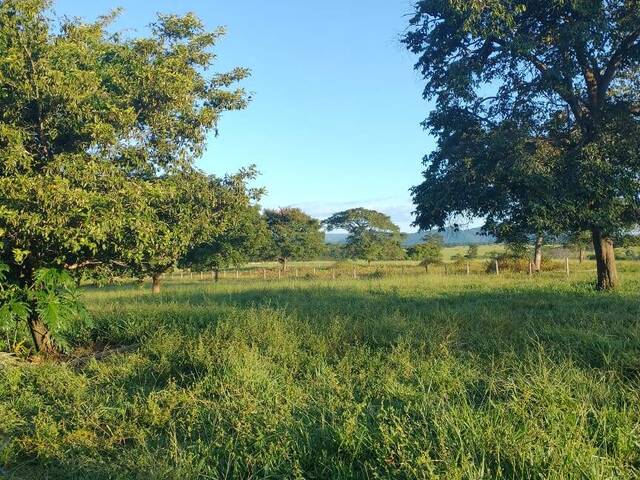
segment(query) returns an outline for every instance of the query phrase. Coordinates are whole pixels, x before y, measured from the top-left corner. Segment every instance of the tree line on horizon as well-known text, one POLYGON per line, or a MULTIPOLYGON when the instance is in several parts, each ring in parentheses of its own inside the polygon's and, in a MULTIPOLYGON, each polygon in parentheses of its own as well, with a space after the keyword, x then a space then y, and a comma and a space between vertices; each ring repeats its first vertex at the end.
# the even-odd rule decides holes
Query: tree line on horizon
MULTIPOLYGON (((213 50, 225 29, 207 31, 196 15, 158 15, 145 36, 135 37, 110 30, 118 11, 91 22, 54 16, 49 0, 3 0, 0 9, 0 330, 26 321, 37 351, 54 352, 63 348, 68 331, 89 320, 77 295, 76 282, 85 275, 152 277, 154 290, 159 292, 161 275, 174 267, 220 269, 255 255, 279 259, 284 267, 289 259, 317 255, 324 247, 323 229, 348 231, 345 256, 364 260, 404 257, 400 229, 383 213, 360 208, 338 212, 321 222, 296 209, 264 210, 257 206, 263 190, 248 187, 257 174, 253 166, 222 177, 207 174, 194 166, 224 112, 244 109, 252 98, 238 83, 251 74, 242 66, 218 74, 213 50)), ((418 1, 403 42, 419 58, 416 67, 426 81, 425 98, 437 100, 424 126, 439 139, 436 150, 425 158, 424 181, 412 189, 416 212, 415 224, 423 230, 441 229, 463 217, 485 219, 484 230, 515 246, 534 238, 534 263, 539 267, 545 238, 565 236, 581 243, 588 231, 597 261, 597 289, 606 290, 618 285, 614 243, 639 226, 640 214, 640 11, 637 0, 569 2, 557 1, 430 2, 418 1)), ((438 240, 434 236, 410 254, 431 258, 438 240)))

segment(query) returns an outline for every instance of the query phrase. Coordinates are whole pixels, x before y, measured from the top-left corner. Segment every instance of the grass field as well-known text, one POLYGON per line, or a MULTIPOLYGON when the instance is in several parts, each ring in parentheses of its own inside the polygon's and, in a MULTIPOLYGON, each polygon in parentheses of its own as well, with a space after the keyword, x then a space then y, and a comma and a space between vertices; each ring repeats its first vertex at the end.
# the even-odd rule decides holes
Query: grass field
POLYGON ((219 282, 168 279, 160 296, 132 285, 86 290, 85 298, 96 323, 76 340, 97 345, 132 346, 132 350, 83 363, 53 362, 0 367, 0 475, 12 479, 155 479, 274 478, 631 479, 640 476, 640 267, 621 261, 623 288, 611 294, 593 292, 591 272, 575 273, 569 278, 555 272, 529 279, 526 275, 414 275, 332 280, 305 279, 294 280, 226 279, 219 282))

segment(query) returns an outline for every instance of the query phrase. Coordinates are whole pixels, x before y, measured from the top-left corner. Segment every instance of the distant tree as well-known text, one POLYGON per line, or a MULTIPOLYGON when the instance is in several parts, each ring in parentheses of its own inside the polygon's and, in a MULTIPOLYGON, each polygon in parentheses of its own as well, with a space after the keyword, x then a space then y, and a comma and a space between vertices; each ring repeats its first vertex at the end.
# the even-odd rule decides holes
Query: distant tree
POLYGON ((354 208, 336 213, 322 222, 328 231, 339 229, 346 230, 348 234, 346 246, 346 250, 350 258, 366 259, 369 263, 374 260, 389 259, 400 259, 404 257, 405 253, 402 247, 402 237, 399 227, 392 222, 389 216, 376 211, 363 208, 354 208))
POLYGON ((543 248, 545 244, 545 239, 550 231, 544 232, 540 230, 532 232, 528 229, 525 223, 513 224, 504 222, 495 229, 495 233, 497 241, 506 244, 507 256, 513 258, 523 259, 529 255, 531 250, 533 251, 532 260, 532 267, 534 272, 540 272, 542 267, 543 248), (528 247, 533 242, 533 249, 528 247))
POLYGON ((468 259, 472 260, 477 258, 478 256, 478 245, 474 244, 470 245, 465 256, 468 259))
POLYGON ((637 230, 630 232, 623 232, 617 235, 615 239, 616 244, 622 247, 633 247, 640 246, 640 235, 637 230))
POLYGON ((443 257, 444 239, 441 234, 433 233, 425 235, 422 243, 415 245, 409 249, 408 255, 409 253, 410 258, 420 261, 420 265, 424 266, 427 273, 429 265, 442 263, 443 257))
MULTIPOLYGON (((226 89, 249 74, 244 68, 218 75, 210 73, 214 58, 211 49, 223 31, 207 32, 195 16, 160 15, 146 38, 129 38, 108 31, 114 14, 89 23, 75 19, 52 20, 47 0, 7 0, 0 2, 0 239, 0 262, 8 265, 2 283, 11 286, 21 303, 37 350, 48 352, 56 350, 56 337, 61 320, 43 313, 40 293, 67 295, 69 289, 68 274, 80 275, 84 270, 101 267, 114 271, 134 269, 145 261, 146 251, 161 251, 167 237, 155 221, 177 214, 166 201, 189 194, 181 185, 191 174, 193 160, 202 152, 208 133, 215 129, 222 111, 244 108, 247 98, 243 91, 226 89)), ((190 194, 208 196, 207 192, 194 191, 190 194)), ((57 310, 61 315, 71 308, 57 310)))
POLYGON ((573 250, 576 250, 578 254, 579 263, 583 262, 585 258, 585 253, 588 248, 592 245, 592 241, 590 233, 583 231, 573 232, 567 235, 564 242, 564 246, 573 250))
POLYGON ((265 221, 260 212, 260 206, 246 204, 235 206, 231 223, 226 230, 214 236, 209 240, 194 247, 179 262, 180 268, 189 268, 196 271, 213 270, 215 277, 215 281, 218 281, 220 270, 231 266, 237 267, 258 256, 269 243, 269 232, 265 221))
POLYGON ((271 257, 278 259, 284 271, 289 260, 299 260, 310 259, 318 256, 324 251, 324 234, 320 229, 320 222, 297 208, 283 208, 278 210, 264 210, 264 217, 271 237, 268 251, 271 257))
POLYGON ((347 258, 347 253, 344 245, 336 243, 327 243, 325 247, 325 254, 327 258, 334 259, 343 259, 347 258))
POLYGON ((640 150, 640 93, 635 87, 640 77, 640 11, 637 1, 586 1, 526 0, 516 5, 507 0, 472 2, 419 0, 404 41, 409 49, 420 56, 416 67, 427 80, 425 98, 437 98, 436 109, 425 123, 440 139, 436 153, 429 159, 424 184, 413 189, 419 227, 441 226, 447 218, 462 213, 487 215, 496 210, 495 221, 513 223, 536 235, 545 231, 590 230, 597 257, 597 289, 614 288, 618 282, 613 247, 613 236, 635 223, 640 216, 640 184, 637 179, 640 150), (517 162, 521 174, 513 177, 510 166, 508 177, 524 180, 523 186, 492 183, 504 159, 525 158, 531 154, 539 161, 532 164, 517 162), (501 208, 493 209, 503 193, 515 193, 514 210, 500 200, 501 208), (526 217, 542 219, 542 225, 519 221, 526 217), (526 192, 527 185, 540 194, 537 201, 526 192), (464 152, 469 152, 471 166, 464 166, 464 152), (486 151, 491 151, 491 157, 475 162, 486 151), (515 141, 510 141, 507 131, 515 132, 515 141), (465 173, 479 174, 478 180, 465 173))

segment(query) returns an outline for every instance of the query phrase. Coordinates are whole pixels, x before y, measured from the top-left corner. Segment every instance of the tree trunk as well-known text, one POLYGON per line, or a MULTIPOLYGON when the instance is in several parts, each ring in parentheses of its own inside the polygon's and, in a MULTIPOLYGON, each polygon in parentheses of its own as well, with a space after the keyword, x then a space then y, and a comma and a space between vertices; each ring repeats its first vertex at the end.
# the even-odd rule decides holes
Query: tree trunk
POLYGON ((161 281, 160 274, 153 274, 152 279, 152 293, 155 294, 159 294, 160 292, 160 285, 161 281))
POLYGON ((534 247, 534 257, 533 261, 534 271, 539 273, 541 271, 542 257, 543 236, 537 234, 534 247))
POLYGON ((39 317, 34 305, 32 305, 28 320, 28 325, 34 344, 36 351, 41 353, 48 354, 56 353, 57 350, 50 336, 49 330, 47 326, 39 317))
POLYGON ((283 257, 281 260, 282 270, 283 272, 287 270, 287 258, 283 257))
POLYGON ((585 258, 585 248, 581 246, 579 248, 579 263, 582 264, 585 258))
POLYGON ((216 269, 214 271, 214 281, 217 283, 219 280, 219 271, 220 270, 216 269))
POLYGON ((426 273, 428 273, 428 264, 424 264, 425 272, 426 273))
POLYGON ((595 252, 597 268, 597 281, 596 288, 599 290, 609 290, 615 288, 618 284, 618 278, 613 245, 613 240, 609 237, 603 234, 600 229, 592 229, 592 236, 595 252))

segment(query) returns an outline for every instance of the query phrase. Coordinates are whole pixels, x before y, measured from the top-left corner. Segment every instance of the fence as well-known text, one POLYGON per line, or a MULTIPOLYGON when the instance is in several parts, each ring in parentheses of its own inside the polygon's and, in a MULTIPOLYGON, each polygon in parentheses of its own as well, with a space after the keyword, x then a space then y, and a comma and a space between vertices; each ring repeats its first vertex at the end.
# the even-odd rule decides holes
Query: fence
MULTIPOLYGON (((218 280, 293 280, 316 279, 334 280, 343 279, 371 279, 395 276, 452 275, 505 275, 517 273, 523 273, 533 276, 550 273, 563 274, 569 276, 573 273, 588 272, 595 272, 595 265, 591 262, 577 263, 566 258, 562 261, 555 261, 546 263, 542 272, 536 272, 531 262, 518 270, 500 267, 497 260, 446 263, 423 266, 412 264, 342 264, 319 266, 291 266, 285 269, 273 266, 265 267, 255 266, 233 269, 223 269, 218 272, 218 280)), ((174 271, 163 276, 163 278, 173 280, 216 281, 215 271, 174 271)))

